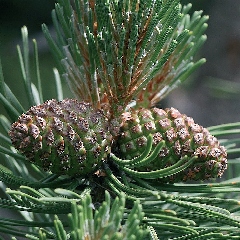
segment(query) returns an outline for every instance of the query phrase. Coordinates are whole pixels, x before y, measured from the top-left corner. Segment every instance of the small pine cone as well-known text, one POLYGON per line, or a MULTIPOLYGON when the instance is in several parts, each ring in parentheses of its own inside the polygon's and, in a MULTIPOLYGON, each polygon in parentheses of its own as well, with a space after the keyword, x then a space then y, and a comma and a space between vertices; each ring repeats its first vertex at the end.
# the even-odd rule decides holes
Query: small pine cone
POLYGON ((151 171, 165 168, 174 164, 186 155, 190 157, 197 156, 197 159, 185 170, 162 180, 166 182, 177 182, 191 180, 204 180, 212 178, 221 177, 224 171, 227 167, 227 154, 225 148, 219 145, 218 140, 210 134, 208 130, 197 124, 195 124, 193 119, 181 113, 177 110, 173 108, 163 110, 158 108, 148 109, 141 108, 137 110, 133 110, 123 115, 123 122, 117 144, 118 146, 119 156, 123 159, 132 159, 140 155, 145 150, 147 142, 147 136, 152 133, 153 137, 153 150, 160 141, 164 140, 166 145, 160 152, 157 159, 156 159, 146 166, 135 169, 141 171, 151 171))
POLYGON ((49 170, 56 174, 66 174, 70 176, 84 176, 95 171, 97 166, 105 159, 110 151, 112 137, 107 128, 107 120, 102 111, 93 109, 89 103, 81 102, 71 99, 66 99, 59 102, 55 100, 50 100, 40 105, 31 107, 26 113, 21 115, 17 122, 13 123, 9 134, 15 148, 28 158, 29 161, 39 166, 47 171, 49 170))

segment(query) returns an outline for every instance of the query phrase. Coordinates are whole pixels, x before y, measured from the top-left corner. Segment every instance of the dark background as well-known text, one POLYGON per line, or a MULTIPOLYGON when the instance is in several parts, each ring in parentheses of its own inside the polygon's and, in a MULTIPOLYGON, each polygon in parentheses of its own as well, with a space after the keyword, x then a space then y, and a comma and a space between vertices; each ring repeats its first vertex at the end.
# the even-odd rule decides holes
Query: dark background
MULTIPOLYGON (((181 0, 183 4, 190 2, 193 4, 193 10, 199 10, 203 9, 205 14, 210 16, 209 27, 207 31, 208 39, 198 54, 198 58, 203 57, 207 58, 207 63, 203 66, 188 79, 184 85, 170 93, 170 95, 160 103, 160 107, 177 107, 181 112, 193 117, 195 121, 205 126, 209 126, 229 122, 239 121, 240 117, 239 99, 240 85, 240 2, 235 0, 181 0)), ((21 82, 21 74, 16 51, 16 45, 21 43, 21 27, 25 25, 28 27, 29 35, 29 39, 36 38, 39 46, 41 72, 43 83, 48 85, 44 93, 44 100, 49 99, 55 95, 54 89, 52 68, 56 65, 49 53, 48 47, 41 31, 41 24, 44 23, 51 27, 51 11, 54 7, 54 0, 0 0, 0 54, 3 66, 5 79, 13 91, 22 99, 21 93, 23 89, 21 82)), ((65 96, 71 96, 71 92, 65 86, 65 96)))

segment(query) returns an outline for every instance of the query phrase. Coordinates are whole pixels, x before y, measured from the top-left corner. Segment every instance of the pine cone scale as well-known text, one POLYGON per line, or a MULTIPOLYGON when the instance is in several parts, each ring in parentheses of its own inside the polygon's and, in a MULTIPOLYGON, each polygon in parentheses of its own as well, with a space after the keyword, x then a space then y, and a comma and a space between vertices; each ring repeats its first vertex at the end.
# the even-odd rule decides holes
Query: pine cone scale
POLYGON ((111 134, 107 130, 107 120, 103 113, 99 110, 93 110, 89 104, 71 99, 66 99, 58 103, 56 100, 50 100, 38 106, 31 107, 28 112, 19 117, 18 121, 13 124, 9 134, 11 138, 13 145, 32 162, 46 170, 49 170, 57 174, 67 174, 73 176, 83 176, 93 172, 100 163, 105 160, 110 150, 112 138, 111 134))
MULTIPOLYGON (((121 157, 128 159, 132 159, 140 155, 146 147, 147 143, 147 136, 152 133, 153 137, 153 150, 159 142, 164 140, 166 145, 160 152, 157 159, 156 159, 146 168, 150 171, 164 168, 172 165, 186 155, 190 157, 197 156, 195 162, 184 171, 172 176, 164 180, 172 182, 174 181, 199 180, 203 180, 217 177, 221 177, 224 171, 227 167, 227 156, 225 148, 220 145, 216 138, 211 135, 208 130, 195 123, 192 118, 188 117, 177 110, 173 108, 163 110, 158 108, 148 109, 141 108, 137 110, 131 110, 130 113, 131 117, 124 119, 121 129, 121 133, 118 142, 121 157)), ((143 171, 144 169, 142 165, 138 170, 143 171)))

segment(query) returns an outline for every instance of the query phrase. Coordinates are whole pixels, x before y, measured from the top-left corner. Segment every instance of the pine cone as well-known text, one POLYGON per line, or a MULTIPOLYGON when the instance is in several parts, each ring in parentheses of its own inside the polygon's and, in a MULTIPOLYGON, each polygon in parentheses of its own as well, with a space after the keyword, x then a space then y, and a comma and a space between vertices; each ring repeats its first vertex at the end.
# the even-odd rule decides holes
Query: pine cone
POLYGON ((21 115, 17 122, 13 123, 9 134, 13 144, 17 149, 27 157, 29 161, 43 168, 57 174, 66 174, 71 176, 75 176, 79 175, 84 176, 90 173, 93 173, 96 168, 107 156, 110 151, 112 137, 107 129, 107 120, 102 111, 93 109, 89 103, 81 102, 71 99, 66 99, 59 102, 55 100, 51 100, 47 101, 41 105, 31 107, 26 113, 21 115))
POLYGON ((197 124, 195 124, 193 119, 181 113, 177 110, 173 108, 164 110, 157 108, 149 109, 141 108, 137 110, 133 110, 123 115, 123 124, 121 128, 121 132, 117 142, 119 155, 122 159, 132 159, 140 155, 145 150, 147 142, 147 136, 152 133, 153 137, 153 150, 159 142, 164 140, 166 145, 160 152, 157 159, 156 159, 146 166, 139 167, 137 170, 142 171, 151 171, 165 168, 170 166, 179 161, 182 157, 186 155, 190 157, 197 156, 196 160, 185 170, 174 175, 170 176, 162 181, 175 182, 190 180, 204 180, 217 177, 221 177, 224 171, 227 167, 227 156, 225 148, 219 145, 218 140, 210 134, 208 130, 197 124))

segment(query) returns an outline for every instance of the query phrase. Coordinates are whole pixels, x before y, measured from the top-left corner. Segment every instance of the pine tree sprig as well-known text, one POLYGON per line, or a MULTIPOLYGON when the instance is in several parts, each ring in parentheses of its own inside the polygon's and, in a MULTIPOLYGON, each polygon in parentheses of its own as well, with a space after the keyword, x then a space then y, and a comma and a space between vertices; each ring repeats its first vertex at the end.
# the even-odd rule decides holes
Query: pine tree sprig
POLYGON ((44 197, 39 197, 32 196, 37 193, 31 191, 31 194, 28 194, 23 191, 17 190, 13 190, 9 189, 5 192, 10 196, 11 196, 11 202, 10 200, 3 202, 3 203, 6 209, 7 208, 14 209, 20 211, 26 211, 35 213, 52 214, 66 214, 68 213, 70 209, 70 205, 71 201, 68 201, 62 198, 61 199, 56 197, 56 196, 57 195, 52 192, 45 192, 46 197, 50 194, 52 195, 52 199, 45 199, 47 200, 46 202, 44 197))
POLYGON ((51 181, 45 182, 41 181, 36 181, 34 182, 31 178, 27 179, 22 177, 17 176, 10 171, 5 167, 0 165, 0 179, 5 183, 15 187, 19 187, 22 185, 31 187, 35 189, 46 188, 52 188, 60 186, 58 185, 65 186, 72 185, 74 182, 76 185, 81 183, 78 181, 68 177, 66 178, 62 178, 51 181))
POLYGON ((34 56, 35 62, 36 74, 37 82, 37 86, 39 94, 39 101, 40 103, 43 102, 43 99, 42 84, 40 72, 39 60, 38 53, 38 47, 37 42, 34 38, 33 42, 34 48, 34 52, 35 58, 34 56))
MULTIPOLYGON (((111 182, 115 184, 113 185, 116 186, 116 189, 120 189, 117 191, 121 192, 122 191, 127 193, 127 197, 129 195, 143 197, 153 196, 157 198, 159 197, 157 192, 151 191, 147 189, 141 190, 142 189, 137 189, 129 187, 126 185, 120 182, 116 176, 115 176, 107 165, 105 165, 105 169, 106 173, 107 174, 109 179, 106 179, 107 184, 111 184, 108 186, 113 186, 111 183, 111 182)), ((115 187, 113 188, 115 189, 115 187)))
POLYGON ((204 183, 196 184, 192 184, 194 183, 188 184, 187 183, 181 184, 182 183, 172 185, 166 184, 160 184, 160 186, 158 182, 152 182, 152 184, 155 188, 159 190, 161 189, 166 191, 173 192, 178 191, 176 192, 194 193, 192 192, 199 193, 207 193, 211 194, 216 193, 222 193, 239 192, 239 188, 240 182, 238 181, 239 182, 219 183, 214 183, 202 184, 204 183))
MULTIPOLYGON (((12 107, 16 108, 15 109, 14 111, 20 113, 25 111, 23 107, 18 100, 6 83, 5 84, 4 79, 1 79, 0 81, 1 81, 3 86, 4 86, 2 90, 1 91, 1 95, 4 100, 5 97, 6 106, 10 105, 9 104, 8 102, 11 102, 12 107)), ((10 111, 9 114, 12 114, 10 111)))
POLYGON ((158 144, 155 149, 151 152, 152 148, 153 138, 151 134, 148 137, 146 149, 145 148, 144 152, 137 157, 132 159, 122 159, 118 158, 115 154, 111 153, 110 156, 111 160, 112 160, 120 166, 120 168, 123 167, 138 167, 144 165, 146 165, 155 159, 157 155, 158 155, 165 144, 165 142, 163 141, 158 144))
POLYGON ((15 158, 16 159, 24 161, 26 160, 26 158, 18 153, 15 152, 10 149, 6 148, 2 146, 0 146, 1 152, 8 155, 9 156, 11 156, 15 158))
POLYGON ((201 64, 187 64, 192 62, 192 57, 200 47, 203 40, 201 36, 206 27, 207 17, 201 17, 201 12, 196 12, 190 22, 186 22, 187 10, 182 8, 177 0, 169 3, 165 2, 158 2, 134 1, 128 4, 121 2, 94 2, 90 4, 86 2, 75 2, 75 7, 60 1, 56 6, 53 16, 57 31, 61 36, 59 26, 61 26, 65 41, 59 36, 59 41, 54 41, 47 29, 43 26, 45 34, 58 61, 62 63, 66 78, 72 90, 79 99, 90 102, 98 108, 102 104, 109 103, 110 113, 115 117, 122 113, 132 99, 136 99, 139 105, 144 106, 148 105, 152 98, 168 84, 171 90, 170 86, 179 79, 183 81, 188 75, 180 72, 191 72, 201 64), (162 68, 167 64, 171 67, 180 57, 185 64, 176 63, 177 72, 176 79, 171 78, 159 86, 159 79, 155 84, 158 88, 143 100, 141 100, 146 91, 142 92, 144 87, 155 82, 156 76, 163 72, 162 68), (181 65, 188 65, 187 70, 181 65), (171 58, 174 58, 172 64, 170 64, 171 58), (100 91, 103 98, 99 97, 100 91), (188 47, 193 43, 192 48, 188 47))
POLYGON ((29 72, 30 68, 29 51, 28 32, 27 28, 23 26, 22 31, 23 50, 23 53, 19 45, 17 48, 20 61, 22 74, 27 94, 28 100, 31 105, 35 105, 37 103, 34 101, 34 97, 33 95, 31 82, 30 71, 29 72))
POLYGON ((172 165, 172 166, 157 170, 149 172, 145 171, 147 172, 136 171, 130 168, 125 167, 121 168, 127 173, 130 175, 145 179, 153 179, 157 178, 159 179, 171 176, 172 175, 176 174, 182 171, 191 165, 196 159, 195 157, 194 157, 190 159, 186 156, 185 156, 175 164, 172 165))
POLYGON ((55 98, 59 101, 62 101, 63 99, 63 90, 62 86, 61 79, 60 75, 57 69, 55 67, 54 70, 55 82, 57 97, 55 98))
MULTIPOLYGON (((206 36, 202 35, 207 27, 206 21, 208 20, 208 17, 206 16, 201 17, 201 12, 196 12, 192 19, 182 10, 185 14, 185 16, 182 12, 182 17, 181 22, 176 28, 171 30, 172 34, 175 39, 172 43, 176 40, 176 45, 172 54, 170 48, 167 55, 166 61, 162 60, 164 64, 162 67, 156 68, 159 73, 154 76, 152 81, 148 85, 145 90, 141 90, 138 95, 137 102, 137 107, 142 106, 146 107, 153 106, 163 98, 173 89, 181 83, 194 71, 206 61, 202 59, 195 63, 193 63, 193 57, 196 53, 196 52, 202 45, 206 40, 206 36), (180 31, 178 30, 182 28, 181 32, 176 37, 176 31, 180 31), (189 18, 189 22, 185 20, 189 18)), ((162 35, 166 36, 166 33, 162 35)))
POLYGON ((64 58, 63 54, 61 52, 58 48, 51 35, 48 28, 44 23, 42 26, 42 30, 48 43, 51 50, 54 51, 54 55, 57 60, 60 60, 64 58))
POLYGON ((33 238, 37 235, 27 235, 28 239, 58 239, 56 240, 69 239, 78 240, 86 238, 96 239, 105 239, 108 235, 108 238, 113 240, 118 239, 143 239, 147 235, 148 231, 143 229, 140 225, 143 218, 142 211, 139 202, 135 203, 132 210, 126 216, 124 215, 125 197, 123 193, 113 201, 112 207, 110 207, 110 196, 106 191, 105 200, 98 209, 95 209, 90 196, 88 195, 82 200, 82 205, 78 205, 74 200, 72 203, 72 208, 71 213, 68 214, 68 224, 70 227, 70 231, 65 230, 66 223, 63 224, 59 217, 55 215, 54 224, 54 232, 50 232, 45 230, 43 225, 41 231, 39 234, 39 238, 33 238), (49 238, 43 234, 44 232, 47 233, 49 238))
POLYGON ((6 109, 9 113, 10 116, 13 121, 17 119, 19 115, 19 113, 4 96, 0 93, 0 100, 2 104, 6 109))
POLYGON ((199 240, 197 239, 205 240, 209 239, 209 238, 214 240, 223 239, 233 239, 228 237, 231 237, 228 235, 224 235, 221 233, 214 233, 210 232, 212 233, 202 233, 198 234, 200 233, 194 234, 187 234, 180 237, 172 238, 168 238, 172 240, 188 239, 188 238, 192 240, 199 240))

